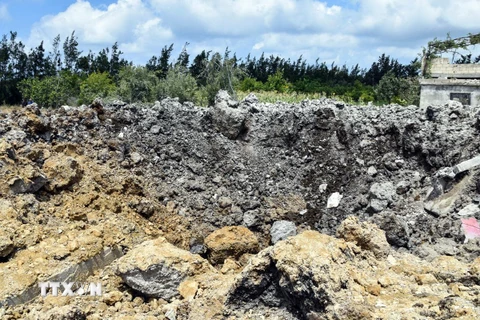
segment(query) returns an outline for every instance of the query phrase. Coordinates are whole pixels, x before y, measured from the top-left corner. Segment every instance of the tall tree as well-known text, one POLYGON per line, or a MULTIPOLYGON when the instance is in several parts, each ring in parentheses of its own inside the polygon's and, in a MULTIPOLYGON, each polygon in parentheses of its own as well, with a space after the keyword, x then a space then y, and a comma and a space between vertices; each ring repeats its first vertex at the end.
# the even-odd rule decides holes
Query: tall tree
POLYGON ((77 71, 77 62, 79 57, 81 53, 82 52, 78 50, 78 37, 75 36, 75 31, 73 31, 70 37, 67 37, 63 45, 64 55, 64 65, 65 65, 64 69, 73 72, 73 73, 77 71))

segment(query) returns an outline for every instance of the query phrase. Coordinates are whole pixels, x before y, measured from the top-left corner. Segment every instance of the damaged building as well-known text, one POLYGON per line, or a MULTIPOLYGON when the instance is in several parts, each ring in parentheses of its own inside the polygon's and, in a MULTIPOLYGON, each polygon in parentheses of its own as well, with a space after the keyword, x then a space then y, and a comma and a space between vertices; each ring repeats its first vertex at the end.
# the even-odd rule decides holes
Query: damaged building
POLYGON ((430 71, 430 78, 425 78, 420 81, 421 88, 420 107, 426 107, 430 105, 442 105, 451 100, 455 100, 460 102, 465 105, 480 105, 480 64, 450 64, 449 58, 438 58, 431 61, 430 71))

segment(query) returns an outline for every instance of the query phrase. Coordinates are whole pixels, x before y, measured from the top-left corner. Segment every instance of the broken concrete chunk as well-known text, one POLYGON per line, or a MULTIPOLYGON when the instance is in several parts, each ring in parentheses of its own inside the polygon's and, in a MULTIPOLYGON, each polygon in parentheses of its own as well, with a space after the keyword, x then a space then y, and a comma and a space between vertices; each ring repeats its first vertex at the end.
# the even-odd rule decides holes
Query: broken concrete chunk
POLYGON ((328 184, 324 183, 326 184, 321 184, 319 187, 319 192, 322 194, 327 190, 328 184))
POLYGON ((371 176, 375 176, 377 174, 377 170, 374 166, 370 166, 367 171, 367 174, 371 176))
POLYGON ((214 270, 208 263, 208 262, 199 256, 178 248, 169 243, 163 238, 159 238, 155 240, 146 241, 126 254, 124 257, 120 258, 117 264, 117 273, 128 286, 146 296, 164 299, 168 301, 179 295, 178 287, 187 277, 208 272, 214 272, 214 270))
POLYGON ((340 193, 336 192, 332 194, 331 194, 329 198, 328 199, 327 204, 327 208, 335 208, 339 206, 340 202, 343 197, 340 193))
POLYGON ((383 183, 374 183, 370 188, 369 194, 370 198, 370 203, 369 210, 375 212, 379 212, 383 210, 393 201, 393 197, 396 191, 394 186, 392 182, 385 182, 383 183))
POLYGON ((476 214, 480 213, 480 209, 478 205, 473 203, 469 204, 463 208, 458 212, 456 213, 460 216, 472 216, 476 214))
POLYGON ((390 246, 386 239, 385 232, 377 227, 376 225, 365 222, 360 223, 358 217, 354 216, 350 216, 343 221, 337 230, 337 236, 351 242, 354 242, 363 249, 372 251, 377 258, 383 258, 387 257, 390 251, 390 246))
POLYGON ((279 220, 281 221, 275 221, 270 229, 271 241, 274 244, 291 236, 295 236, 297 233, 296 227, 294 222, 283 220, 279 220))
POLYGON ((247 109, 232 108, 237 105, 233 103, 231 99, 225 91, 220 91, 217 96, 215 105, 211 110, 212 121, 217 130, 228 138, 234 140, 239 138, 240 136, 248 131, 247 121, 248 113, 247 109))
POLYGON ((237 259, 242 255, 246 253, 257 253, 259 249, 259 245, 257 237, 248 228, 241 226, 232 226, 228 227, 225 227, 215 231, 208 236, 204 241, 208 251, 208 259, 213 264, 221 264, 226 258, 230 257, 237 259))

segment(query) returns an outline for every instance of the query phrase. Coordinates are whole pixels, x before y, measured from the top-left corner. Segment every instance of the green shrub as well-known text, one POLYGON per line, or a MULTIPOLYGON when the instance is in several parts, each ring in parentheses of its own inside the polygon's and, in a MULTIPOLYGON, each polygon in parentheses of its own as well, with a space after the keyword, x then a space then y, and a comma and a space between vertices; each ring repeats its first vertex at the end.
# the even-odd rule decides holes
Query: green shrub
POLYGON ((92 73, 84 80, 80 86, 80 91, 79 104, 87 104, 91 103, 96 97, 105 98, 115 92, 116 88, 113 82, 108 73, 105 72, 101 73, 92 73))
POLYGON ((156 90, 157 99, 161 99, 166 97, 179 98, 180 102, 188 101, 197 102, 197 84, 195 78, 189 73, 187 68, 180 65, 178 65, 168 71, 166 75, 165 79, 159 81, 156 90))
POLYGON ((384 76, 383 76, 375 90, 377 101, 384 103, 395 103, 403 105, 418 105, 420 97, 420 87, 419 82, 417 78, 398 78, 392 73, 388 73, 384 76))
POLYGON ((120 70, 118 78, 118 84, 117 93, 121 99, 128 103, 137 102, 145 102, 154 101, 156 97, 155 96, 158 79, 154 72, 146 69, 148 68, 137 66, 126 66, 120 70))

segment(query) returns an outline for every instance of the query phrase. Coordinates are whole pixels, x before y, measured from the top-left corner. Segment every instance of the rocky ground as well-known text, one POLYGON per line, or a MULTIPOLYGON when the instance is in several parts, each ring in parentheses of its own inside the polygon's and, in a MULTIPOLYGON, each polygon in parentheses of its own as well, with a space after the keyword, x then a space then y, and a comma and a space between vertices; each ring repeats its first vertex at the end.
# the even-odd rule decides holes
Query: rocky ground
POLYGON ((307 101, 295 105, 259 103, 252 94, 239 103, 220 91, 214 107, 202 108, 170 98, 150 105, 127 105, 121 102, 104 106, 97 100, 90 106, 44 110, 33 106, 0 114, 0 319, 454 319, 480 319, 480 260, 479 256, 480 182, 476 168, 457 175, 445 188, 445 193, 432 201, 426 198, 439 171, 480 154, 480 109, 453 102, 424 110, 414 106, 352 106, 328 99, 307 101), (103 296, 40 296, 39 283, 47 281, 101 283, 103 296))

